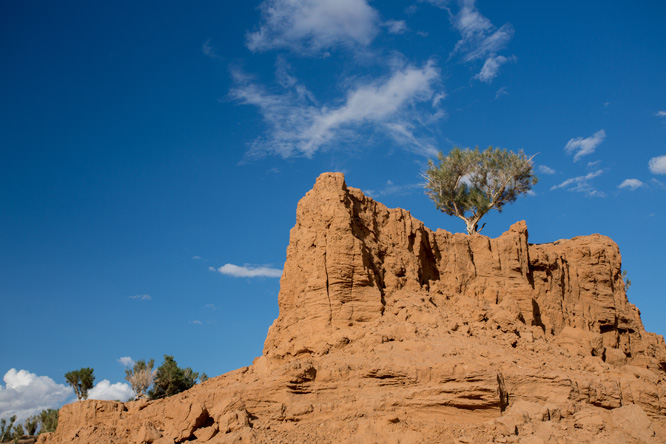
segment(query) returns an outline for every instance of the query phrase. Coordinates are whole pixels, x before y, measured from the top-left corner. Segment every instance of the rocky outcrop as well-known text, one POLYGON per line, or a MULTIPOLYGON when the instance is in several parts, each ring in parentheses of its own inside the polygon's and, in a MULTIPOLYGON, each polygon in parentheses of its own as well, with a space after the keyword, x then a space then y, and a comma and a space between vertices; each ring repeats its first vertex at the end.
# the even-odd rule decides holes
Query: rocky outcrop
POLYGON ((87 401, 63 407, 57 432, 40 438, 43 443, 75 442, 144 443, 202 442, 293 443, 374 443, 525 442, 540 443, 617 442, 664 442, 666 438, 666 349, 663 338, 645 331, 637 309, 627 301, 621 270, 621 257, 614 241, 598 234, 540 245, 529 245, 526 224, 520 221, 496 239, 430 230, 403 209, 389 209, 346 185, 342 174, 324 173, 298 205, 296 226, 291 231, 279 297, 280 314, 269 330, 262 356, 251 366, 214 378, 184 393, 164 400, 122 403, 87 401))

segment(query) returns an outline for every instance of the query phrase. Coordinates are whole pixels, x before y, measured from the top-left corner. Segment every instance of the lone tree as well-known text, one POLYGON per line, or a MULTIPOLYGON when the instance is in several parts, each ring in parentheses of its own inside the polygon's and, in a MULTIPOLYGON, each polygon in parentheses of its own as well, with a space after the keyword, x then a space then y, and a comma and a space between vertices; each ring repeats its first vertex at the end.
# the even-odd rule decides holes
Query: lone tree
POLYGON ((533 171, 532 157, 527 157, 522 150, 516 153, 503 149, 490 147, 481 153, 478 148, 472 149, 468 148, 462 149, 455 147, 445 157, 440 151, 438 155, 439 165, 430 160, 424 177, 427 181, 425 186, 427 195, 435 202, 437 209, 449 215, 456 216, 465 221, 468 234, 479 233, 478 224, 481 218, 493 208, 501 212, 504 205, 515 201, 517 197, 529 191, 538 180, 533 171))
POLYGON ((89 390, 93 387, 93 383, 95 379, 93 368, 80 368, 82 369, 71 371, 65 374, 65 378, 67 382, 74 390, 78 400, 87 399, 89 390))
POLYGON ((148 390, 155 380, 157 370, 154 370, 154 358, 149 361, 141 360, 137 361, 131 369, 126 369, 126 375, 125 379, 129 382, 132 388, 136 394, 136 398, 139 399, 147 396, 148 390))

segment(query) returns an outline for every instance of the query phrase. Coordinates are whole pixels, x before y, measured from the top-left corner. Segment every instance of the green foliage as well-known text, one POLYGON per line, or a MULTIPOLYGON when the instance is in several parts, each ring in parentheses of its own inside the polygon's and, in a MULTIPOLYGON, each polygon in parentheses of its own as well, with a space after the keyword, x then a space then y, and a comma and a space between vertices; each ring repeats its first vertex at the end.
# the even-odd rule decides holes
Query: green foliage
POLYGON ((25 432, 22 425, 21 424, 17 424, 14 428, 14 430, 11 437, 13 438, 15 442, 19 439, 23 437, 25 434, 25 432))
POLYGON ((179 368, 173 356, 165 355, 163 364, 157 370, 154 383, 153 388, 149 393, 150 399, 158 399, 170 396, 184 391, 194 386, 199 375, 197 372, 193 372, 190 367, 183 369, 179 368))
POLYGON ((95 378, 93 368, 80 368, 82 369, 71 371, 65 374, 65 378, 67 382, 74 390, 79 401, 80 400, 85 400, 88 396, 88 391, 92 388, 95 378))
POLYGON ((132 369, 126 369, 126 375, 125 379, 129 382, 132 388, 136 394, 136 398, 139 399, 147 396, 148 390, 155 380, 157 370, 154 370, 154 358, 149 361, 142 360, 136 361, 132 369))
POLYGON ((208 380, 209 378, 208 376, 205 372, 201 374, 200 378, 200 382, 202 382, 202 383, 208 380))
POLYGON ((4 442, 8 440, 13 440, 15 443, 26 434, 23 427, 21 424, 15 424, 17 416, 13 415, 10 419, 8 424, 5 419, 0 419, 0 442, 4 442))
POLYGON ((449 215, 458 217, 465 221, 468 234, 478 233, 478 221, 493 208, 501 212, 504 205, 513 202, 522 194, 527 193, 538 180, 533 171, 532 157, 527 157, 521 149, 517 154, 504 149, 490 147, 481 153, 478 148, 462 150, 456 146, 445 157, 441 151, 438 155, 439 165, 430 160, 424 176, 426 180, 426 194, 435 202, 437 209, 449 215))
POLYGON ((38 415, 39 425, 39 433, 53 432, 57 429, 59 414, 59 409, 46 409, 41 411, 38 415))
POLYGON ((37 429, 39 425, 39 420, 38 416, 34 415, 36 416, 31 416, 27 418, 24 424, 27 435, 34 436, 36 433, 37 429))
POLYGON ((12 430, 13 430, 16 419, 16 415, 13 415, 10 419, 8 424, 4 418, 0 420, 0 442, 4 442, 4 441, 12 438, 13 434, 12 430))
POLYGON ((632 283, 630 279, 628 279, 627 274, 627 270, 623 270, 625 271, 622 271, 622 278, 625 282, 625 291, 628 291, 632 283))

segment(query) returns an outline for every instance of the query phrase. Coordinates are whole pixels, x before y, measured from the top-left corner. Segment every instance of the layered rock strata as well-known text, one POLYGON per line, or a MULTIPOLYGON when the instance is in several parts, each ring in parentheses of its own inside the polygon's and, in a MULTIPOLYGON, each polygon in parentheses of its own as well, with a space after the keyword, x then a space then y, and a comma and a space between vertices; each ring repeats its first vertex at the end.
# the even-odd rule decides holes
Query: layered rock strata
POLYGON ((529 245, 526 224, 520 221, 496 239, 430 230, 403 209, 388 209, 345 183, 343 174, 325 173, 298 204, 296 225, 291 231, 279 297, 280 314, 268 331, 263 354, 252 365, 210 380, 186 392, 164 400, 121 403, 88 400, 63 407, 57 432, 42 436, 41 443, 158 443, 190 442, 227 443, 447 443, 451 442, 610 443, 666 442, 666 348, 662 337, 645 331, 637 309, 628 302, 621 274, 621 258, 616 244, 606 236, 592 235, 540 245, 529 245))

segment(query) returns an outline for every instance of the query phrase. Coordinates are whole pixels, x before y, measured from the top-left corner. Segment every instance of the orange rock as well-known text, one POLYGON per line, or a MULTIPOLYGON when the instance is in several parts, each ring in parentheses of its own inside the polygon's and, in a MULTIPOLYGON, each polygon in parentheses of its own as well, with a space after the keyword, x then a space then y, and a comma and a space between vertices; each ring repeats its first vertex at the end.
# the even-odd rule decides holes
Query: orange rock
POLYGON ((268 331, 263 353, 252 366, 227 373, 168 399, 125 403, 85 401, 63 407, 57 432, 40 436, 40 443, 155 443, 191 442, 226 443, 378 443, 516 442, 518 434, 522 442, 666 442, 666 348, 663 337, 645 332, 637 309, 627 300, 621 273, 621 258, 616 244, 606 236, 592 235, 540 245, 529 244, 525 222, 518 222, 498 238, 430 230, 403 209, 389 209, 346 185, 342 173, 325 173, 298 204, 296 225, 291 231, 279 297, 280 314, 268 331))

